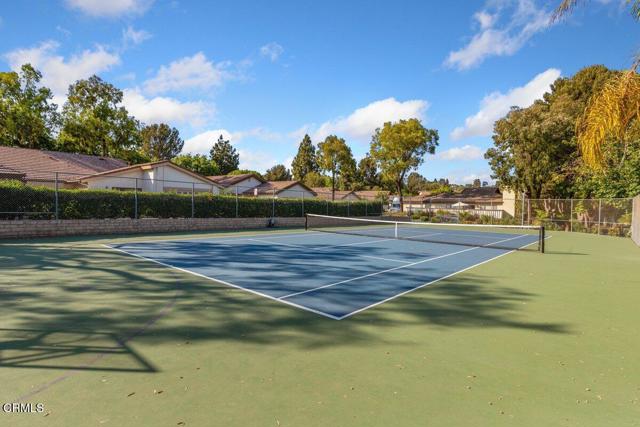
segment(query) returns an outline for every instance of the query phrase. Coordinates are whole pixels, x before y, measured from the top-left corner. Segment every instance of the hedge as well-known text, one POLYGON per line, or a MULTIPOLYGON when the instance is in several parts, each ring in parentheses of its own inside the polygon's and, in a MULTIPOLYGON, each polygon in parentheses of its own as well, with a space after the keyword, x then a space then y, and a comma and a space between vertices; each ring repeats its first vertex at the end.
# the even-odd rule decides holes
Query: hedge
MULTIPOLYGON (((192 218, 192 196, 188 194, 140 192, 107 190, 80 190, 60 189, 58 193, 58 219, 69 219, 135 218, 137 201, 137 217, 168 218, 192 218)), ((195 194, 193 201, 193 216, 199 218, 218 217, 236 217, 236 208, 238 217, 271 217, 274 212, 276 217, 299 217, 306 213, 325 214, 343 216, 381 215, 381 201, 329 201, 318 199, 269 198, 237 197, 230 195, 214 195, 207 193, 195 194)), ((55 218, 55 190, 44 187, 32 187, 17 181, 0 181, 0 218, 5 219, 29 218, 34 219, 48 219, 55 218)))

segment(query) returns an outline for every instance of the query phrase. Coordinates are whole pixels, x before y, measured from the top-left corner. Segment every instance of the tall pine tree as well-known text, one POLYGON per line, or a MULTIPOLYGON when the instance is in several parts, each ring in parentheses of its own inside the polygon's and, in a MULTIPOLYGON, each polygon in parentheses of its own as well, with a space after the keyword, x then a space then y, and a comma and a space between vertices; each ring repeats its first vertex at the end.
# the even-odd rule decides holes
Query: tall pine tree
POLYGON ((309 135, 305 134, 305 135, 299 146, 298 151, 292 162, 292 171, 293 175, 296 180, 303 181, 308 173, 313 172, 318 172, 318 166, 315 147, 314 146, 309 135))
POLYGON ((211 160, 213 160, 218 166, 221 174, 225 175, 237 169, 239 165, 239 155, 229 141, 224 139, 223 135, 220 135, 216 143, 215 143, 210 151, 211 160))

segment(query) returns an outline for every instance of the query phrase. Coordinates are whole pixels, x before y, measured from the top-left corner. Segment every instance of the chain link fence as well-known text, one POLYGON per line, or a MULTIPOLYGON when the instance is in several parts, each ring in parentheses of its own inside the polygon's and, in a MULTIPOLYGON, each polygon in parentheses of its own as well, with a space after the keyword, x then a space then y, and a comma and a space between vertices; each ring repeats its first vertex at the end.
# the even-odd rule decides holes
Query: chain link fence
POLYGON ((332 196, 331 192, 310 191, 294 182, 282 182, 257 186, 234 185, 224 188, 214 183, 138 177, 93 175, 89 177, 77 174, 41 171, 0 171, 0 220, 23 219, 85 219, 108 218, 140 218, 271 217, 298 217, 308 213, 344 216, 381 216, 386 202, 386 196, 349 194, 345 197, 332 196))
MULTIPOLYGON (((404 199, 403 214, 411 216, 414 221, 489 224, 516 225, 543 225, 550 230, 559 230, 571 232, 581 232, 605 235, 628 237, 632 235, 633 198, 605 199, 531 199, 520 196, 515 198, 491 199, 448 198, 422 199, 408 197, 404 199)), ((637 216, 640 216, 640 208, 636 207, 637 216)))
POLYGON ((633 241, 640 247, 640 195, 633 199, 632 225, 632 231, 631 233, 633 241))
POLYGON ((519 206, 516 217, 520 215, 521 223, 527 225, 545 225, 547 229, 574 232, 582 232, 603 235, 630 237, 631 231, 633 208, 633 198, 617 198, 615 199, 522 199, 518 205, 519 206))

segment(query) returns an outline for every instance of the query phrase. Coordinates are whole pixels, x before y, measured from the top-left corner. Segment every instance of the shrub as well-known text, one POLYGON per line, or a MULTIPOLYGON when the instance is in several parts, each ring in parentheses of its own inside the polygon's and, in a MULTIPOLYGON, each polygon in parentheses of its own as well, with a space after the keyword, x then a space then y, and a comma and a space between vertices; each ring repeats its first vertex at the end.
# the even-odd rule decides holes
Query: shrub
MULTIPOLYGON (((58 194, 58 218, 66 219, 134 218, 136 214, 140 218, 188 218, 192 216, 192 196, 188 194, 141 192, 106 190, 83 190, 59 189, 58 194)), ((306 213, 349 216, 381 215, 381 204, 368 201, 329 201, 317 199, 306 199, 238 197, 236 202, 235 195, 215 195, 201 192, 193 197, 193 216, 199 218, 216 217, 220 218, 237 217, 270 217, 274 214, 279 217, 299 217, 306 213)), ((33 219, 47 219, 54 218, 56 213, 56 203, 55 190, 43 187, 32 187, 17 181, 1 181, 0 186, 0 218, 7 219, 27 217, 33 219)))

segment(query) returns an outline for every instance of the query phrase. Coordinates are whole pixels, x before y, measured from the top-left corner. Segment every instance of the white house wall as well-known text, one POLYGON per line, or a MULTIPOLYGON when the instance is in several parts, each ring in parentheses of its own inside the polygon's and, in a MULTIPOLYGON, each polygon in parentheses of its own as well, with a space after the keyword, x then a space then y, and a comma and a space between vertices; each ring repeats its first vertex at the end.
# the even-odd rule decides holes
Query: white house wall
POLYGON ((281 191, 277 193, 277 197, 282 198, 306 198, 304 199, 311 198, 316 198, 315 194, 307 190, 303 187, 299 185, 295 185, 285 190, 281 191))
POLYGON ((133 190, 137 183, 137 188, 142 191, 153 192, 163 192, 167 191, 184 192, 191 192, 193 188, 197 192, 212 192, 214 195, 219 193, 218 187, 212 184, 170 166, 164 165, 147 170, 134 169, 108 175, 91 177, 86 180, 89 189, 129 189, 133 190))

